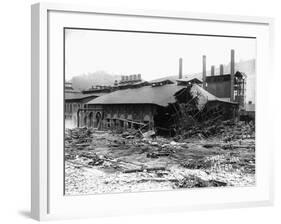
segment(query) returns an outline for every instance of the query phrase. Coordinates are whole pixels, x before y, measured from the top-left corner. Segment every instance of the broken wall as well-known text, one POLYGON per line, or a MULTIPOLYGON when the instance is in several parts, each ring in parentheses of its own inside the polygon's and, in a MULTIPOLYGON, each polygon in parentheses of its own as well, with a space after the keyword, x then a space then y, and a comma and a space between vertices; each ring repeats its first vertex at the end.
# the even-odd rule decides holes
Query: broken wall
MULTIPOLYGON (((184 130, 188 129, 194 126, 207 121, 226 120, 232 119, 238 116, 238 106, 239 105, 220 101, 214 97, 213 101, 208 99, 209 95, 205 90, 201 92, 201 89, 194 85, 190 85, 186 88, 181 90, 175 94, 176 99, 176 103, 171 104, 167 107, 158 109, 158 113, 155 117, 155 127, 160 128, 159 130, 167 130, 164 133, 168 134, 171 136, 179 134, 184 130)), ((163 133, 163 131, 159 132, 163 133)))

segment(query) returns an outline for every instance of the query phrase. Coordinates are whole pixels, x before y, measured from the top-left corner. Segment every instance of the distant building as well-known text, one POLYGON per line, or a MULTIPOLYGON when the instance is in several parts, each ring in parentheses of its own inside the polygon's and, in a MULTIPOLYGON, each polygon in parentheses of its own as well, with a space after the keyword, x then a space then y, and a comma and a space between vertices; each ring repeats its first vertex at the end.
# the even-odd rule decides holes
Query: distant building
POLYGON ((220 70, 219 75, 215 75, 215 68, 213 65, 211 68, 211 75, 207 77, 206 68, 206 56, 203 56, 203 73, 202 71, 203 88, 206 89, 210 93, 217 97, 227 99, 232 102, 236 102, 240 104, 240 108, 243 108, 245 103, 245 95, 246 79, 246 75, 239 71, 235 70, 235 51, 231 49, 230 66, 230 74, 224 74, 223 65, 220 65, 220 70))
POLYGON ((184 78, 180 79, 178 79, 176 80, 179 86, 180 85, 186 86, 188 85, 197 84, 201 86, 202 84, 202 80, 199 78, 195 76, 191 75, 184 78))
POLYGON ((153 87, 161 86, 169 84, 173 84, 175 83, 171 80, 166 78, 159 78, 161 79, 157 79, 149 82, 149 84, 153 87))
MULTIPOLYGON (((206 90, 211 93, 218 97, 227 99, 231 100, 231 90, 230 92, 231 86, 231 74, 224 74, 222 75, 206 76, 206 81, 207 85, 206 86, 206 90)), ((237 71, 234 75, 233 100, 234 102, 238 102, 242 108, 244 106, 245 96, 245 82, 246 84, 245 76, 241 72, 237 71)))
POLYGON ((142 74, 132 74, 134 75, 125 76, 121 76, 121 81, 120 79, 119 84, 117 80, 115 87, 115 90, 125 89, 132 88, 138 88, 140 87, 149 85, 150 84, 146 81, 142 80, 141 75, 142 74))
POLYGON ((231 49, 231 54, 230 61, 229 65, 224 66, 222 63, 217 68, 213 65, 209 71, 207 71, 206 64, 206 56, 203 56, 202 65, 202 72, 189 75, 177 80, 178 85, 188 86, 187 85, 197 84, 201 86, 210 93, 220 98, 230 101, 239 103, 241 109, 245 106, 246 92, 246 82, 247 76, 243 71, 249 72, 253 75, 255 65, 254 60, 248 61, 244 63, 235 63, 234 56, 235 52, 231 49))
POLYGON ((93 86, 90 88, 82 91, 83 94, 87 94, 100 93, 108 93, 112 91, 113 91, 114 88, 112 86, 96 85, 97 86, 93 86))
POLYGON ((100 93, 88 94, 83 94, 82 92, 76 91, 72 88, 72 84, 70 82, 66 82, 65 85, 64 99, 65 101, 64 113, 65 121, 65 126, 71 128, 76 126, 77 124, 77 114, 78 110, 83 108, 87 108, 87 104, 86 103, 95 98, 104 94, 100 93))

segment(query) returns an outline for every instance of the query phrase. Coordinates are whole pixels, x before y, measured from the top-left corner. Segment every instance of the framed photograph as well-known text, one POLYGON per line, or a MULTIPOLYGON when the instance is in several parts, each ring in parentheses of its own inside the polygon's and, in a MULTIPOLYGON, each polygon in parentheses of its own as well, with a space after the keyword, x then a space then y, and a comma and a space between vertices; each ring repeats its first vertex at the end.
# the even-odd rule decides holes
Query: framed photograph
POLYGON ((202 209, 269 205, 273 204, 273 154, 271 137, 269 133, 270 109, 266 89, 270 87, 270 77, 272 73, 273 19, 269 18, 178 12, 108 9, 101 9, 80 6, 41 3, 32 5, 32 191, 31 205, 32 217, 39 220, 105 216, 127 214, 184 211, 194 209, 202 209))

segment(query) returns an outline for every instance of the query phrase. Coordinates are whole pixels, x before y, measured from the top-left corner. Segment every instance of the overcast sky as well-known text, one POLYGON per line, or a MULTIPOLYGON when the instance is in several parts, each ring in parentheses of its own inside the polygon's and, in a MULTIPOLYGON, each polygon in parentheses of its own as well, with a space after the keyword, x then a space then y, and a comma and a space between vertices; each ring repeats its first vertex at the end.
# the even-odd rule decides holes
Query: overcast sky
POLYGON ((183 57, 183 74, 202 71, 202 56, 204 53, 207 57, 207 70, 212 65, 227 64, 230 60, 230 50, 235 48, 235 61, 251 59, 256 58, 256 43, 255 39, 243 38, 216 37, 206 36, 175 35, 171 34, 134 33, 126 32, 99 31, 89 30, 74 30, 67 29, 65 37, 66 51, 65 64, 66 62, 66 80, 70 79, 74 76, 102 70, 111 74, 124 75, 136 74, 141 73, 143 79, 149 80, 165 76, 178 74, 178 58, 183 57))

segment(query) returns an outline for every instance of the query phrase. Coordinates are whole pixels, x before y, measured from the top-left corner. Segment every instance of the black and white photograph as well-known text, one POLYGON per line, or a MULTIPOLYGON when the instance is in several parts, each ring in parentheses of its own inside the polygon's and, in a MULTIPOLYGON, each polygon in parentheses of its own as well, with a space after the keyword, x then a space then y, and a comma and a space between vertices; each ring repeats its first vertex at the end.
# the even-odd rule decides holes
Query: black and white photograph
POLYGON ((68 196, 77 195, 159 191, 188 190, 192 188, 235 187, 250 187, 256 185, 255 122, 256 60, 256 37, 207 35, 190 33, 174 33, 122 30, 64 28, 64 115, 64 173, 64 193, 68 196))

